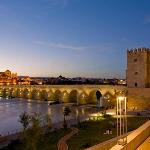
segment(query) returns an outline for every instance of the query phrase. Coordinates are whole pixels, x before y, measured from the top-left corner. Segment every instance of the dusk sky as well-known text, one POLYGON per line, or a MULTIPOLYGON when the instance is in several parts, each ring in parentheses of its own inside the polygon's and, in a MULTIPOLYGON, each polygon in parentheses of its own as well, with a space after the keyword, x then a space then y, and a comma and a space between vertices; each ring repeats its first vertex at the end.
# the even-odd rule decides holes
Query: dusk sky
POLYGON ((0 71, 4 71, 8 69, 18 73, 18 75, 41 76, 59 76, 60 74, 67 77, 74 77, 79 76, 86 77, 125 78, 126 62, 126 48, 150 47, 150 0, 0 0, 0 71))

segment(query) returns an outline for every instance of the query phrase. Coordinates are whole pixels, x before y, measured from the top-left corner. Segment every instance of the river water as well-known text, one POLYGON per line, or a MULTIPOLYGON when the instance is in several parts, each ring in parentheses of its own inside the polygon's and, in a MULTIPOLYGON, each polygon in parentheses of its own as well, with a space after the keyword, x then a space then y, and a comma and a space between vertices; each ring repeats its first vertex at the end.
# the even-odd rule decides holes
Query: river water
POLYGON ((83 107, 71 107, 71 104, 62 104, 52 105, 48 105, 48 102, 30 100, 18 99, 17 98, 13 99, 5 99, 1 98, 0 101, 0 135, 2 135, 11 134, 19 131, 22 130, 22 127, 20 123, 19 122, 19 117, 21 113, 26 112, 30 114, 34 113, 38 113, 42 115, 46 114, 50 114, 53 125, 63 121, 63 110, 66 105, 69 105, 71 108, 71 114, 68 118, 69 120, 71 119, 75 119, 77 115, 78 112, 81 117, 87 117, 90 112, 88 112, 87 108, 83 107))

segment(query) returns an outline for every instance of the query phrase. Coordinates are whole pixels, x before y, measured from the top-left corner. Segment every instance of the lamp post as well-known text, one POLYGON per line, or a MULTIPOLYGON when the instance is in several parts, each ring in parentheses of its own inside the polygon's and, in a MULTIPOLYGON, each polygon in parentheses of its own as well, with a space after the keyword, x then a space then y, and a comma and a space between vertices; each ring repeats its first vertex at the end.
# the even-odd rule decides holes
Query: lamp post
POLYGON ((77 107, 79 104, 79 94, 77 90, 77 107))
POLYGON ((117 113, 116 111, 117 115, 117 132, 118 144, 121 145, 125 145, 127 142, 127 120, 126 109, 127 105, 126 101, 126 97, 122 95, 121 95, 117 97, 117 113))
POLYGON ((79 111, 77 106, 76 108, 76 117, 77 123, 78 125, 80 121, 79 116, 79 111))
POLYGON ((66 93, 64 93, 63 96, 63 100, 65 103, 66 97, 66 93))

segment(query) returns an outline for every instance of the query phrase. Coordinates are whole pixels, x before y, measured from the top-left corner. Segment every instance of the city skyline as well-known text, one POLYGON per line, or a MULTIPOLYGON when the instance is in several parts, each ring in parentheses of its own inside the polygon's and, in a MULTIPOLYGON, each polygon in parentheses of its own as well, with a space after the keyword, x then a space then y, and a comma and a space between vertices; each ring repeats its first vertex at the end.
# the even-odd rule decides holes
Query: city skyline
POLYGON ((94 0, 96 1, 88 0, 36 0, 36 3, 32 0, 21 1, 15 0, 13 2, 9 0, 0 0, 0 50, 1 54, 0 56, 1 72, 8 69, 13 72, 17 72, 20 75, 39 76, 43 77, 48 76, 58 76, 60 75, 68 77, 90 77, 113 78, 125 78, 126 74, 126 52, 127 48, 150 47, 149 38, 150 40, 150 12, 149 8, 150 2, 147 0, 140 1, 128 0, 122 2, 118 0, 114 1, 94 0))

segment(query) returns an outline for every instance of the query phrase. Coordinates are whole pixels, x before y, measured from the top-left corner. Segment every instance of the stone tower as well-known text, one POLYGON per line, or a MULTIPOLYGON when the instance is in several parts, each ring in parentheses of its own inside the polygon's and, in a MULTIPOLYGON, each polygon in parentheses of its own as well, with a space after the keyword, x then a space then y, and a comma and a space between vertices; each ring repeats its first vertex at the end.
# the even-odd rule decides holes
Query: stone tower
POLYGON ((127 87, 132 88, 136 87, 141 88, 145 88, 150 87, 150 49, 148 48, 140 48, 136 49, 133 49, 127 50, 127 73, 126 71, 127 77, 126 75, 127 81, 127 87))

